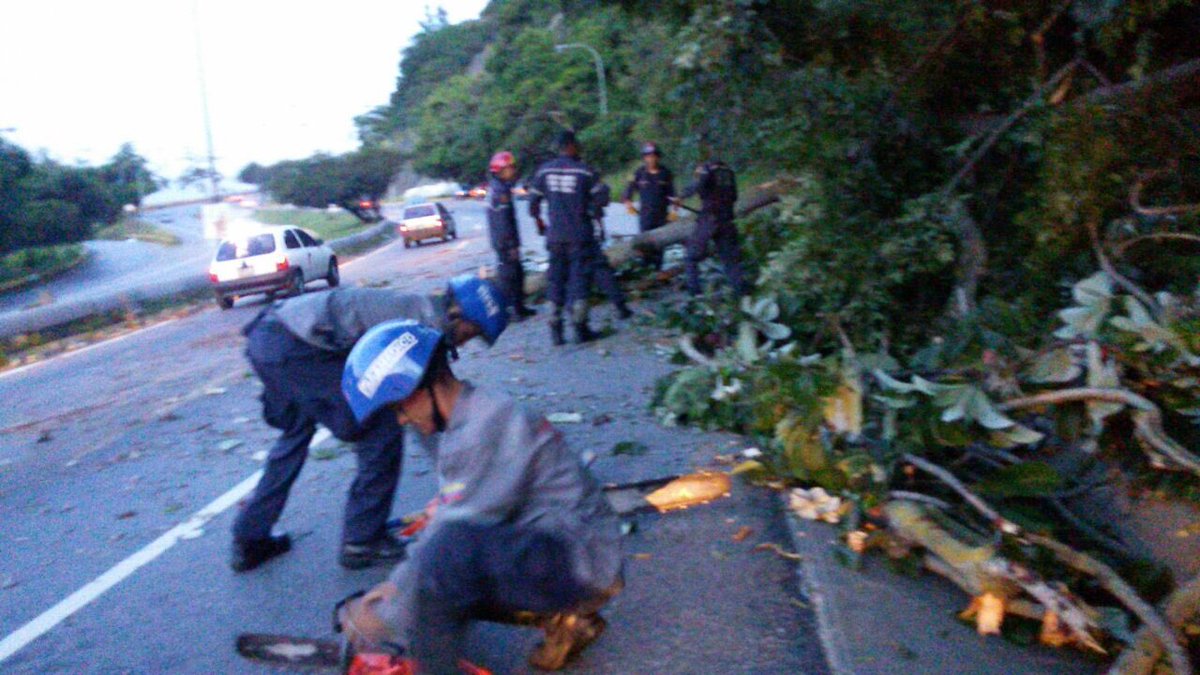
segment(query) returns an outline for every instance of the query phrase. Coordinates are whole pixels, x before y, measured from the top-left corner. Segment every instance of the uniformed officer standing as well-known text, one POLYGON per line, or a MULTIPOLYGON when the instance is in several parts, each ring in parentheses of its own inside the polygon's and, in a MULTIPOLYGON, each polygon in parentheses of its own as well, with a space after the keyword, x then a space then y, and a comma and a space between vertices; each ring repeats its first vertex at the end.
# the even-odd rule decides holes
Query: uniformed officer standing
POLYGON ((606 237, 604 221, 604 213, 611 200, 611 190, 606 183, 601 182, 593 200, 594 216, 597 232, 591 257, 593 261, 592 275, 597 287, 614 306, 620 319, 625 320, 632 317, 632 312, 627 306, 625 293, 617 281, 616 273, 608 259, 603 253, 602 244, 606 237))
POLYGON ((735 174, 729 166, 718 159, 710 159, 696 168, 693 182, 676 198, 672 200, 676 204, 693 195, 699 195, 702 203, 695 230, 686 245, 687 288, 692 295, 699 295, 702 291, 698 264, 707 257, 709 242, 713 242, 724 267, 725 273, 736 294, 741 296, 747 293, 741 262, 741 254, 737 231, 734 221, 734 205, 738 198, 735 174))
POLYGON ((565 129, 557 138, 559 156, 543 164, 535 173, 530 190, 530 215, 537 221, 538 230, 545 235, 549 254, 548 295, 554 307, 550 327, 554 345, 563 345, 563 310, 569 306, 577 342, 583 343, 597 338, 588 325, 588 297, 595 239, 592 221, 593 212, 592 201, 600 186, 599 174, 579 159, 579 147, 573 132, 565 129), (541 216, 541 203, 547 201, 549 224, 548 228, 541 216))
POLYGON ((498 257, 498 277, 501 288, 509 299, 514 316, 519 321, 536 313, 525 305, 524 290, 524 274, 520 254, 521 243, 513 201, 512 187, 517 174, 514 155, 508 151, 501 151, 494 154, 489 162, 488 203, 488 225, 491 244, 498 257))
POLYGON ((403 456, 403 434, 395 420, 384 415, 368 424, 358 423, 341 392, 342 369, 355 342, 374 325, 399 318, 418 319, 445 330, 454 346, 481 335, 490 345, 506 327, 508 317, 503 293, 491 282, 466 275, 452 279, 445 296, 411 295, 392 289, 344 288, 293 298, 272 304, 245 327, 247 357, 262 382, 263 417, 267 423, 283 432, 268 453, 262 477, 234 521, 232 567, 237 573, 250 570, 289 550, 292 542, 286 534, 274 534, 271 529, 281 515, 292 486, 304 465, 317 424, 325 426, 337 439, 354 442, 358 470, 347 497, 339 563, 353 569, 394 562, 404 555, 404 547, 386 532, 403 456))
MULTIPOLYGON (((675 197, 674 174, 666 167, 661 164, 661 152, 655 143, 644 143, 641 150, 644 165, 639 167, 623 192, 622 199, 627 209, 639 214, 639 231, 645 232, 662 227, 668 220, 668 209, 671 199, 675 197), (632 199, 636 190, 640 206, 635 209, 632 199)), ((642 261, 660 271, 663 264, 663 251, 659 249, 653 252, 642 252, 642 261)))

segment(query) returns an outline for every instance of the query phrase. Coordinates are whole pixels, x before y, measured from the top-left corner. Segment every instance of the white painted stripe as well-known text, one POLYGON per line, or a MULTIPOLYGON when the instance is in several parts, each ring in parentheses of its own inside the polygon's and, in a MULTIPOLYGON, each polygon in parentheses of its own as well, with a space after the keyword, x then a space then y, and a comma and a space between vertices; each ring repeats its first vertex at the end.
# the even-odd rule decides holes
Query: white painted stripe
MULTIPOLYGON (((142 567, 156 559, 183 539, 195 538, 205 524, 235 504, 254 489, 263 473, 260 469, 195 513, 186 521, 176 526, 59 602, 0 641, 0 663, 5 660, 99 597, 142 567)), ((316 448, 333 435, 328 429, 320 427, 310 443, 310 448, 316 448)))

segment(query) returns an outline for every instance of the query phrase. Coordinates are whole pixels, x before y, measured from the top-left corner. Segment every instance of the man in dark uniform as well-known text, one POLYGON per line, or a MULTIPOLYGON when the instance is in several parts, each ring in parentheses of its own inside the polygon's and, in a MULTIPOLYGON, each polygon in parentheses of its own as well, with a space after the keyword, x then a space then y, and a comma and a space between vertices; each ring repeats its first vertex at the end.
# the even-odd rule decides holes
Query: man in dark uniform
POLYGON ((358 471, 347 497, 339 563, 350 569, 394 563, 404 554, 404 547, 386 532, 402 461, 403 435, 394 419, 384 416, 365 425, 357 423, 341 391, 342 369, 355 342, 374 325, 399 318, 419 320, 443 329, 454 346, 481 335, 490 345, 507 326, 505 295, 491 282, 466 275, 452 279, 444 296, 411 295, 393 289, 337 288, 326 293, 302 295, 270 305, 245 327, 247 357, 263 384, 262 400, 264 421, 283 432, 268 453, 262 477, 234 521, 232 568, 238 572, 248 571, 291 549, 289 536, 271 532, 284 508, 291 488, 302 468, 318 424, 325 426, 337 439, 354 442, 358 471))
POLYGON ((488 224, 491 244, 498 257, 498 276, 500 287, 509 299, 515 320, 519 321, 536 313, 525 306, 524 289, 524 272, 520 255, 520 238, 513 201, 512 188, 517 172, 514 156, 510 151, 501 151, 493 155, 489 163, 488 202, 488 224))
POLYGON ((595 243, 592 202, 600 186, 599 174, 579 159, 579 148, 573 131, 563 130, 557 140, 559 156, 543 164, 535 173, 530 189, 529 213, 535 219, 539 231, 545 235, 549 254, 548 295, 554 307, 550 325, 552 341, 555 345, 563 344, 563 318, 565 309, 569 306, 577 342, 586 342, 597 338, 588 325, 588 296, 595 243), (542 200, 547 201, 549 226, 541 219, 542 200))
MULTIPOLYGON (((661 165, 661 153, 656 144, 648 142, 641 147, 643 166, 639 167, 623 193, 622 200, 629 212, 639 214, 639 231, 645 232, 662 227, 667 222, 669 202, 675 197, 674 178, 672 172, 666 167, 661 165), (636 190, 639 201, 639 207, 635 209, 632 199, 636 190)), ((642 261, 660 271, 663 264, 663 252, 659 249, 652 253, 642 252, 642 261)))
POLYGON ((734 221, 734 205, 738 197, 735 174, 729 166, 718 159, 710 159, 696 168, 694 180, 673 202, 677 204, 693 195, 699 195, 702 203, 695 230, 686 245, 687 288, 692 295, 699 295, 702 291, 698 264, 707 257, 709 242, 713 242, 724 267, 725 273, 736 294, 741 297, 747 293, 741 262, 741 254, 737 231, 734 221))
POLYGON ((604 221, 605 209, 610 203, 611 190, 606 183, 601 182, 593 202, 594 214, 597 230, 593 251, 591 255, 593 262, 592 275, 597 287, 614 306, 620 319, 628 319, 633 315, 626 303, 626 297, 617 280, 615 271, 602 249, 602 243, 606 238, 604 221))

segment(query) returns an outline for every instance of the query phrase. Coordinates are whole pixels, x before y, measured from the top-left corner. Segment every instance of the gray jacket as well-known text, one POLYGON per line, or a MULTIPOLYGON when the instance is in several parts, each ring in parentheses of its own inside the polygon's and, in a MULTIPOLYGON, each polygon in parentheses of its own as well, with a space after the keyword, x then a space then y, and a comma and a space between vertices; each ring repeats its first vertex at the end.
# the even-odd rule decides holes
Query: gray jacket
POLYGON ((410 294, 393 289, 351 288, 336 288, 322 293, 307 294, 277 302, 270 310, 271 315, 285 326, 288 331, 303 341, 321 349, 333 351, 349 351, 361 336, 370 328, 385 321, 401 319, 414 320, 442 331, 445 323, 445 297, 410 294))
MULTIPOLYGON (((466 520, 481 524, 502 523, 539 529, 557 535, 568 547, 576 583, 599 592, 609 588, 621 577, 622 555, 619 519, 604 496, 598 482, 583 465, 578 454, 568 447, 559 431, 542 417, 503 394, 467 384, 464 388, 434 451, 439 483, 438 507, 434 517, 409 550, 408 560, 419 559, 418 548, 448 522, 466 520)), ((408 634, 407 616, 411 618, 417 580, 415 566, 406 561, 397 566, 389 578, 401 590, 392 607, 381 607, 381 613, 402 636, 408 634)))

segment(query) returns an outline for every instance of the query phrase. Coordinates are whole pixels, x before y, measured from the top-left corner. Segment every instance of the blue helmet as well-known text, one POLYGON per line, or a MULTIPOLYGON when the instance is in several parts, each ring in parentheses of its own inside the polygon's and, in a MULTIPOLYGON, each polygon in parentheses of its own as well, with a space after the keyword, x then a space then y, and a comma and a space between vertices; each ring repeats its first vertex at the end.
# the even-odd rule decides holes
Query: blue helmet
POLYGON ((468 274, 453 278, 449 283, 449 288, 462 312, 463 318, 480 326, 485 341, 491 346, 508 325, 508 299, 493 282, 468 274))
POLYGON ((342 378, 342 392, 357 420, 362 423, 384 407, 406 399, 416 391, 444 338, 443 333, 410 320, 384 322, 369 329, 356 343, 348 356, 342 378))

